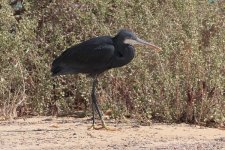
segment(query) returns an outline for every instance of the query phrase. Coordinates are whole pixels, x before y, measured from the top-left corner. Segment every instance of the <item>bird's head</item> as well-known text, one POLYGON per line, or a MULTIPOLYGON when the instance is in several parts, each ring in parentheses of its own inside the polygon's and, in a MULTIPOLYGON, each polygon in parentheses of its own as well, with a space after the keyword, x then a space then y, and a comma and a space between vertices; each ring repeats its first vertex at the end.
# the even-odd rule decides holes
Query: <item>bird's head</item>
POLYGON ((146 41, 139 38, 133 33, 124 29, 122 29, 122 31, 121 29, 117 35, 117 37, 118 37, 122 40, 124 44, 133 45, 131 46, 136 45, 146 45, 158 51, 162 50, 161 49, 161 48, 151 43, 147 42, 146 41))

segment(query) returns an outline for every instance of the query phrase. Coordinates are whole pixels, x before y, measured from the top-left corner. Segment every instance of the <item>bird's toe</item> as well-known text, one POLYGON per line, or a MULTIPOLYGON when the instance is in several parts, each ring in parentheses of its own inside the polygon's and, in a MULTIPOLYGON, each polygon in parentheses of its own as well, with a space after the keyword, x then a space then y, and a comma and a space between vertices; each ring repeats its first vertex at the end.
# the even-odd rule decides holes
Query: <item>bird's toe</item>
POLYGON ((115 128, 109 127, 105 125, 99 126, 93 125, 90 127, 88 127, 88 130, 94 129, 95 130, 103 130, 112 131, 116 131, 121 130, 119 128, 115 128))

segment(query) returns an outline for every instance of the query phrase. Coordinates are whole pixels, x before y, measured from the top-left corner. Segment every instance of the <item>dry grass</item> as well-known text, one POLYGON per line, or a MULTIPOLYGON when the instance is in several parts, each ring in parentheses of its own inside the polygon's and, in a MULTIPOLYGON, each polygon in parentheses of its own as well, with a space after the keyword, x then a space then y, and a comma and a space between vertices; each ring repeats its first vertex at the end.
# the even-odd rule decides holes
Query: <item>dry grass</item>
POLYGON ((12 118, 30 114, 54 115, 72 113, 76 110, 86 110, 89 102, 90 85, 89 79, 84 76, 73 76, 61 77, 54 79, 50 77, 50 68, 52 60, 67 47, 91 37, 108 34, 113 35, 121 28, 128 28, 135 32, 141 37, 152 41, 164 49, 158 56, 151 50, 138 47, 135 60, 130 64, 122 68, 112 70, 104 74, 101 78, 98 95, 103 110, 113 109, 112 117, 117 119, 125 117, 134 117, 144 124, 152 119, 159 121, 182 122, 205 124, 212 122, 222 123, 225 119, 225 99, 224 95, 225 71, 225 35, 224 24, 225 14, 224 10, 225 2, 221 1, 210 3, 204 0, 175 1, 169 0, 158 0, 150 1, 138 0, 134 1, 108 0, 89 1, 83 0, 70 0, 66 1, 60 0, 49 1, 45 0, 40 2, 31 0, 24 2, 25 11, 21 14, 22 18, 13 16, 13 9, 9 4, 7 0, 3 0, 0 9, 0 45, 1 52, 0 57, 0 92, 0 105, 1 115, 12 118))

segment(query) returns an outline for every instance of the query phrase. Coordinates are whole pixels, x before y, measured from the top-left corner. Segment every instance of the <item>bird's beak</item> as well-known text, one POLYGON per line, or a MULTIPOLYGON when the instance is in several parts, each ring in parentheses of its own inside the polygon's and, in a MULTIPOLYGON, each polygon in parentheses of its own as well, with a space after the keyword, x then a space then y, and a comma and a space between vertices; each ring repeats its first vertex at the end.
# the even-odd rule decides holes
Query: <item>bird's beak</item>
POLYGON ((138 39, 133 40, 135 39, 125 39, 124 43, 126 44, 135 45, 146 45, 156 50, 157 51, 161 51, 161 48, 151 43, 145 41, 141 39, 137 38, 138 39))
POLYGON ((156 51, 160 51, 163 50, 159 47, 151 43, 145 41, 141 39, 138 38, 137 37, 136 42, 139 42, 136 44, 146 45, 156 50, 156 51))

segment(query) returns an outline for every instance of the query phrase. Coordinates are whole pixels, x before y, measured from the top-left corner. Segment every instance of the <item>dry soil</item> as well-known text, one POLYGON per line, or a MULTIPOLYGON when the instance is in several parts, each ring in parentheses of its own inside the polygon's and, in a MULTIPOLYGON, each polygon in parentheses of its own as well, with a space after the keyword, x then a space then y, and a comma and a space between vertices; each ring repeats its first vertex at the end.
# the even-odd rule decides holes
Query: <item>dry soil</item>
MULTIPOLYGON (((116 131, 98 130, 88 130, 92 122, 86 118, 78 118, 64 117, 60 118, 44 117, 34 117, 36 118, 20 119, 12 121, 0 121, 0 150, 77 150, 130 150, 195 150, 214 150, 218 149, 220 150, 225 149, 225 130, 213 128, 209 128, 197 126, 192 126, 185 124, 153 124, 150 126, 139 126, 133 123, 119 124, 116 125, 116 131)), ((109 127, 115 126, 115 123, 108 122, 109 127)))

